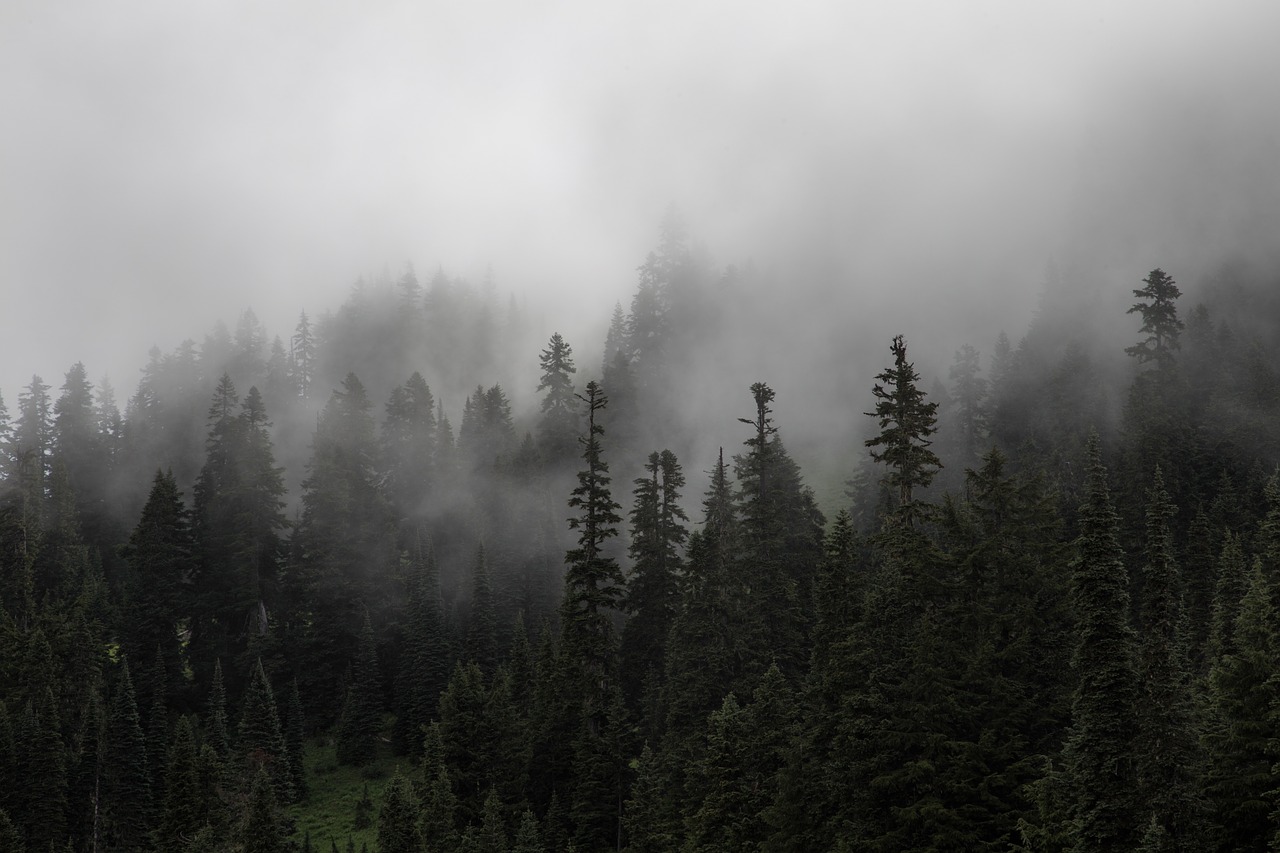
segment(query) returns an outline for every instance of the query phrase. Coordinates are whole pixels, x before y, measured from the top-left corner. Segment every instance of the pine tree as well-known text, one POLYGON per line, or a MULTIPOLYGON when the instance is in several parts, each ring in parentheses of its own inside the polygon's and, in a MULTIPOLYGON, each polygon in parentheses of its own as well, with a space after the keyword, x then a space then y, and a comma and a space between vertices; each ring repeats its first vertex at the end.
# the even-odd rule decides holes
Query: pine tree
POLYGON ((371 621, 366 611, 356 655, 352 663, 352 677, 340 721, 336 753, 339 763, 361 765, 372 762, 376 756, 377 742, 381 721, 381 693, 376 646, 371 621))
POLYGON ((419 805, 410 785, 398 769, 382 792, 382 806, 378 816, 377 833, 377 846, 380 853, 422 853, 423 841, 419 825, 419 805))
POLYGON ((504 811, 501 801, 495 790, 491 788, 484 801, 481 826, 475 836, 476 850, 480 853, 508 853, 508 839, 505 826, 504 811))
POLYGON ((894 336, 891 348, 895 365, 877 375, 873 393, 878 401, 874 411, 867 415, 877 418, 881 433, 865 442, 867 447, 880 449, 870 451, 873 460, 886 466, 888 470, 881 482, 892 492, 894 499, 894 517, 911 526, 923 515, 923 506, 914 499, 914 489, 927 487, 942 464, 931 450, 929 437, 935 433, 937 402, 925 403, 925 393, 918 388, 919 376, 907 359, 907 351, 902 335, 894 336))
POLYGON ((456 827, 457 802, 447 768, 441 765, 427 783, 422 806, 421 833, 427 851, 442 851, 455 849, 458 842, 456 827))
POLYGON ((317 345, 306 313, 302 312, 290 342, 291 377, 297 397, 305 401, 312 397, 317 368, 317 345))
POLYGON ((1096 435, 1089 440, 1090 467, 1084 501, 1079 510, 1078 554, 1070 583, 1078 624, 1074 663, 1078 680, 1072 703, 1072 722, 1064 750, 1077 852, 1124 848, 1138 842, 1136 832, 1146 818, 1139 808, 1132 748, 1136 694, 1135 641, 1129 622, 1129 599, 1127 573, 1117 537, 1117 519, 1110 497, 1096 435))

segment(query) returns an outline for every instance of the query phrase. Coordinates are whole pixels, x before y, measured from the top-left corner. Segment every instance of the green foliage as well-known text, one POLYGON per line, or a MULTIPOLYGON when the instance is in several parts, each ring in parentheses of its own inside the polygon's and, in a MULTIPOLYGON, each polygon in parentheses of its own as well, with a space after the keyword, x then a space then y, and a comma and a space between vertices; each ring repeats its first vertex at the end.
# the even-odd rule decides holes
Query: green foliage
POLYGON ((102 764, 99 795, 102 835, 107 846, 122 849, 144 849, 152 817, 152 788, 147 757, 145 737, 141 726, 128 664, 125 659, 118 674, 105 731, 101 759, 102 764))
POLYGON ((189 717, 181 717, 176 726, 165 775, 163 810, 159 831, 162 844, 177 848, 186 839, 192 837, 205 822, 208 810, 201 784, 199 762, 194 730, 189 717))
POLYGON ((418 802, 408 781, 398 769, 383 791, 382 804, 377 821, 377 849, 382 853, 421 853, 423 844, 419 823, 419 807, 418 802))
POLYGON ((1132 291, 1135 297, 1146 302, 1135 303, 1126 313, 1139 313, 1143 321, 1140 332, 1148 336, 1144 340, 1125 349, 1126 353, 1136 358, 1140 364, 1154 363, 1158 371, 1166 371, 1173 362, 1173 352, 1180 348, 1179 335, 1185 324, 1178 318, 1175 302, 1182 295, 1173 279, 1157 267, 1143 281, 1146 286, 1132 291))
POLYGON ((253 781, 246 814, 239 835, 244 853, 284 853, 287 848, 278 812, 273 784, 265 768, 259 765, 253 781))
POLYGON ((571 377, 576 371, 572 356, 572 347, 556 332, 540 355, 541 376, 537 391, 547 391, 541 402, 542 417, 539 423, 540 445, 544 455, 550 462, 564 462, 573 455, 580 426, 579 407, 571 377))

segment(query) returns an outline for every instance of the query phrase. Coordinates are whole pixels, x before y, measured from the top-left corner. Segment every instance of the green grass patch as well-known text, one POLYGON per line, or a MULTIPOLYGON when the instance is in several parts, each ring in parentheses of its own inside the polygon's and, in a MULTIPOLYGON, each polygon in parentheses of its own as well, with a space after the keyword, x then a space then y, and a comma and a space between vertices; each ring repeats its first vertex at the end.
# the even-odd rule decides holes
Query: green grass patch
POLYGON ((306 741, 304 761, 309 789, 307 800, 287 808, 287 814, 295 822, 296 834, 294 838, 300 843, 308 831, 316 853, 330 853, 330 839, 336 841, 340 853, 345 853, 348 835, 353 840, 357 853, 364 842, 371 853, 376 852, 376 817, 383 790, 398 765, 404 775, 412 774, 412 769, 407 758, 392 756, 389 752, 380 749, 377 761, 363 767, 341 766, 336 759, 332 737, 306 741), (356 809, 366 784, 374 805, 371 816, 373 821, 367 829, 355 828, 356 809))

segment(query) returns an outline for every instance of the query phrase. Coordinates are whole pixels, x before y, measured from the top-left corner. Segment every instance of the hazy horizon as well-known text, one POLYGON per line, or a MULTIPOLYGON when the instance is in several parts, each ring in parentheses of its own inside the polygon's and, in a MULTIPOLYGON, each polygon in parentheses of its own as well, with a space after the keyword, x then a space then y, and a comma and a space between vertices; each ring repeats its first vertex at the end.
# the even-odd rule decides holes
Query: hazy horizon
POLYGON ((997 329, 1023 332, 1051 264, 1071 269, 1092 288, 1125 292, 1157 265, 1189 285, 1231 258, 1266 267, 1275 261, 1280 219, 1280 143, 1273 90, 1280 63, 1267 41, 1280 26, 1280 9, 1267 4, 1080 4, 1051 8, 1014 3, 792 4, 750 8, 734 4, 371 4, 125 3, 68 7, 17 1, 0 8, 0 160, 0 279, 7 308, 0 320, 0 391, 11 411, 33 372, 56 390, 73 362, 84 361, 93 382, 109 374, 123 406, 152 345, 168 350, 251 307, 272 333, 287 338, 299 313, 336 309, 357 277, 412 262, 424 278, 438 267, 476 282, 487 273, 581 352, 596 352, 613 303, 628 300, 665 208, 674 203, 717 266, 752 262, 788 295, 779 333, 805 347, 841 335, 892 328, 946 352, 967 340, 986 351, 997 329))

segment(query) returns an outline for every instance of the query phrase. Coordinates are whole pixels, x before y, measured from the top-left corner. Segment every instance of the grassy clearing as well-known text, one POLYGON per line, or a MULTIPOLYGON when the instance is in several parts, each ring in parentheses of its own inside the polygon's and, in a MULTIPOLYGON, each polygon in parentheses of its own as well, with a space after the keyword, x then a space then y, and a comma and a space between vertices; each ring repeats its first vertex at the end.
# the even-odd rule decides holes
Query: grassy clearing
POLYGON ((380 752, 377 762, 362 768, 341 766, 337 763, 332 738, 307 742, 304 760, 310 792, 306 800, 287 809, 288 816, 295 822, 296 832, 295 838, 299 843, 309 831, 316 853, 330 853, 330 839, 336 841, 340 853, 345 853, 348 835, 353 840, 357 853, 365 842, 371 852, 376 850, 376 816, 383 789, 398 765, 403 773, 410 772, 405 758, 380 752), (373 822, 365 829, 355 829, 356 808, 366 783, 374 806, 371 816, 373 822))

